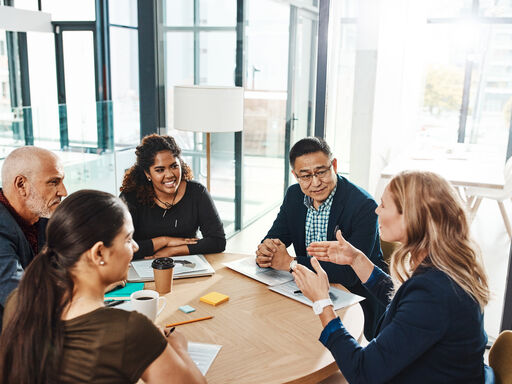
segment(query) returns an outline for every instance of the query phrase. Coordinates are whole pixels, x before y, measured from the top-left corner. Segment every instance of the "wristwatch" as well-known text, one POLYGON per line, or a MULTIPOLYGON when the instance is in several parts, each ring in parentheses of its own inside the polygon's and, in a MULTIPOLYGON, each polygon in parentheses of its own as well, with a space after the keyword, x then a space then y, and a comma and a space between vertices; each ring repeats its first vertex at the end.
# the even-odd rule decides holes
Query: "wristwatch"
POLYGON ((297 262, 296 258, 293 258, 289 265, 289 272, 292 273, 297 264, 297 262))
POLYGON ((316 315, 318 315, 322 313, 324 308, 328 306, 334 306, 333 301, 332 303, 331 299, 320 299, 322 300, 315 301, 313 304, 313 310, 316 315))

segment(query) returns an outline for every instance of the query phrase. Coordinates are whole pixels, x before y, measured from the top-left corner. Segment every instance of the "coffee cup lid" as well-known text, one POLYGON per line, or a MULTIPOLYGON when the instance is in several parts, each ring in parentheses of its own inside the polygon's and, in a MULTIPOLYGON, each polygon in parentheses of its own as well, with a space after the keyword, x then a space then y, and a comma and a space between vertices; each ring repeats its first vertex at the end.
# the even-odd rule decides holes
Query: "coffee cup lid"
POLYGON ((160 270, 174 268, 174 263, 173 259, 168 257, 163 257, 165 258, 159 258, 155 259, 152 263, 152 268, 160 270))

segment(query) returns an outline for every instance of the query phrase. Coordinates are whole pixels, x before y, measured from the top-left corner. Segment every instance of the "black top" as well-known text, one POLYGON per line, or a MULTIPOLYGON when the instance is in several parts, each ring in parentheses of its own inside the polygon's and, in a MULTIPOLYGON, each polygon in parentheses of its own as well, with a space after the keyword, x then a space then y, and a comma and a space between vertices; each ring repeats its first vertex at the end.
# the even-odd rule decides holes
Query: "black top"
POLYGON ((223 226, 210 194, 203 185, 195 181, 187 181, 185 193, 181 200, 165 213, 166 210, 156 204, 144 205, 137 201, 135 192, 121 193, 120 197, 126 201, 132 217, 134 226, 134 240, 139 244, 139 251, 134 254, 134 259, 140 259, 146 256, 151 256, 155 253, 151 239, 160 236, 182 237, 191 238, 196 237, 198 228, 200 229, 203 238, 196 243, 187 245, 191 254, 200 254, 215 253, 224 251, 226 242, 223 226))

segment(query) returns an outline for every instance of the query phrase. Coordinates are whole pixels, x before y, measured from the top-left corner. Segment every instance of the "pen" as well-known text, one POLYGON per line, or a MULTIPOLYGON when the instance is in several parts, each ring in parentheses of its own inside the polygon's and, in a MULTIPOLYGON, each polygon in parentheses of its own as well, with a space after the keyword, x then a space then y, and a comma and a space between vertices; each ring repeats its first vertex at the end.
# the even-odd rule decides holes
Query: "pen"
POLYGON ((118 289, 120 289, 126 286, 126 281, 122 280, 124 281, 122 281, 117 285, 111 289, 107 291, 107 293, 110 292, 114 291, 118 289))
POLYGON ((296 294, 302 294, 301 290, 297 290, 292 293, 296 294))
POLYGON ((105 301, 105 306, 108 307, 113 307, 121 304, 125 302, 127 300, 110 300, 106 302, 105 301))
POLYGON ((213 318, 213 316, 208 316, 200 318, 199 318, 183 321, 170 324, 166 325, 167 329, 169 327, 174 327, 174 326, 186 324, 199 321, 205 320, 213 318))

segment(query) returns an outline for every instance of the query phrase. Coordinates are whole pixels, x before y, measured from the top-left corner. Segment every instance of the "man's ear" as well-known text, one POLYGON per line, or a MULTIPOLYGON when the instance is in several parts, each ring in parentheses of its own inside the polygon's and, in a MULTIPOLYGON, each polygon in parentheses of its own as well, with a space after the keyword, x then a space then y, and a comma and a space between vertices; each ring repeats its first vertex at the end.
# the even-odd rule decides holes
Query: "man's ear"
POLYGON ((332 166, 335 173, 337 173, 337 160, 335 157, 332 161, 332 166))
POLYGON ((292 168, 291 172, 294 176, 297 180, 297 176, 294 170, 292 168))
POLYGON ((14 188, 17 194, 22 195, 20 196, 24 197, 28 196, 29 192, 29 190, 28 181, 26 177, 22 175, 17 175, 14 180, 14 188))

